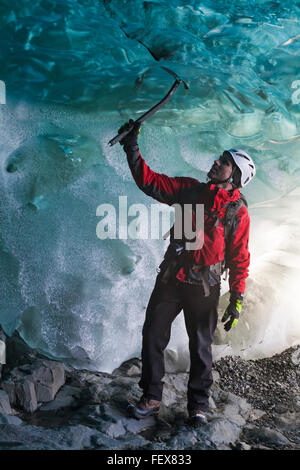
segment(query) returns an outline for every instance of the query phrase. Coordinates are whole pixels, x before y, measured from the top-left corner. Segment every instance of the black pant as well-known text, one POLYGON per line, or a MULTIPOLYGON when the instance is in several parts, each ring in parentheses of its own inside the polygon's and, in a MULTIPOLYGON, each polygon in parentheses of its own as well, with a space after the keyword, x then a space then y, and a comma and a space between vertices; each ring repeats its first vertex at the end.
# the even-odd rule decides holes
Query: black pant
POLYGON ((213 382, 212 373, 212 354, 211 347, 218 317, 217 309, 220 293, 220 283, 210 287, 210 295, 205 298, 202 286, 199 286, 177 282, 166 284, 157 280, 148 305, 143 331, 142 360, 142 374, 139 385, 147 397, 157 400, 162 400, 163 383, 162 379, 165 373, 164 362, 164 351, 170 339, 172 322, 183 308, 186 327, 189 339, 190 363, 190 369, 187 396, 187 410, 197 410, 208 411, 209 390, 213 382))

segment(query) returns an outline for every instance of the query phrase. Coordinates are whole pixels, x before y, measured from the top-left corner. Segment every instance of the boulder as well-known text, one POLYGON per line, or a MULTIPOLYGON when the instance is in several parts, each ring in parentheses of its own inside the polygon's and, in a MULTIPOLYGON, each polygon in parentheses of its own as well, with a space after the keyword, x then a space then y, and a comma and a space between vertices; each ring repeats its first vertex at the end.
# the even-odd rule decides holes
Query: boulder
POLYGON ((11 337, 7 336, 6 339, 6 363, 9 368, 11 368, 25 364, 33 363, 32 362, 37 359, 38 353, 29 347, 21 337, 16 329, 11 337))
POLYGON ((3 390, 0 390, 0 413, 9 414, 9 416, 12 412, 11 408, 8 394, 3 390))
POLYGON ((187 448, 191 448, 193 446, 198 442, 197 435, 195 431, 184 428, 178 432, 177 435, 168 440, 167 443, 168 448, 176 450, 182 450, 187 448))
POLYGON ((291 443, 281 432, 276 430, 265 427, 259 427, 252 425, 254 426, 249 426, 244 429, 244 434, 247 438, 247 439, 259 444, 270 446, 286 445, 291 443))
POLYGON ((281 411, 277 405, 272 416, 267 409, 260 410, 256 406, 256 401, 251 405, 245 398, 232 393, 232 387, 223 387, 223 369, 214 370, 214 380, 209 401, 208 425, 197 428, 191 427, 187 417, 187 394, 188 372, 166 373, 163 379, 164 383, 163 402, 158 416, 151 416, 143 420, 134 419, 128 409, 128 403, 136 403, 142 392, 139 386, 140 359, 136 358, 126 361, 112 373, 76 369, 40 356, 28 355, 24 353, 15 367, 6 374, 6 379, 0 392, 0 449, 23 450, 101 449, 118 450, 124 449, 169 450, 197 449, 202 450, 237 450, 290 448, 298 445, 299 411, 291 407, 288 413, 284 405, 281 411), (31 413, 36 410, 33 416, 21 412, 22 421, 14 415, 11 405, 31 413), (276 424, 277 429, 271 429, 272 424, 276 424), (65 373, 67 378, 67 386, 65 382, 65 373))
POLYGON ((56 394, 60 388, 64 385, 65 381, 65 373, 63 364, 55 361, 48 361, 44 360, 34 371, 33 369, 32 377, 35 384, 37 397, 38 402, 47 402, 53 400, 56 394))
POLYGON ((42 405, 40 408, 41 411, 55 411, 66 408, 74 408, 78 405, 81 393, 80 388, 67 385, 64 385, 61 390, 59 390, 57 394, 53 400, 42 405))
POLYGON ((0 413, 0 425, 8 424, 13 425, 19 425, 23 424, 23 421, 19 418, 15 416, 5 414, 1 412, 0 413))
POLYGON ((26 379, 16 384, 16 395, 17 401, 16 405, 19 405, 23 409, 28 412, 33 413, 37 408, 37 400, 35 388, 33 381, 26 379))
POLYGON ((123 409, 122 411, 108 404, 103 404, 101 405, 93 405, 83 406, 79 411, 77 417, 74 422, 78 422, 86 424, 90 426, 94 426, 109 437, 117 438, 126 434, 127 433, 132 434, 136 434, 141 432, 156 425, 157 421, 153 415, 141 420, 137 420, 131 416, 127 408, 123 409))
POLYGON ((54 361, 46 360, 38 360, 31 364, 27 364, 14 368, 11 372, 8 379, 2 383, 2 387, 8 393, 10 404, 26 411, 32 413, 38 408, 38 403, 48 402, 54 399, 55 395, 65 382, 64 364, 54 361))
POLYGON ((218 418, 213 420, 206 428, 205 432, 207 435, 207 439, 209 439, 212 443, 218 447, 222 444, 228 445, 233 444, 237 441, 241 432, 241 428, 236 424, 224 418, 218 418))
POLYGON ((278 415, 275 416, 275 422, 279 428, 283 429, 284 430, 295 432, 300 432, 300 412, 297 412, 289 411, 282 414, 278 415))
POLYGON ((34 384, 31 380, 26 378, 22 380, 16 381, 8 380, 2 384, 3 389, 7 392, 9 399, 11 405, 24 410, 28 412, 32 413, 38 408, 36 394, 34 384))
POLYGON ((57 427, 48 429, 40 426, 24 425, 19 425, 20 423, 15 422, 10 424, 2 424, 0 427, 0 451, 3 450, 81 450, 93 448, 92 439, 102 435, 102 433, 88 427, 82 425, 57 427))
POLYGON ((126 361, 121 364, 121 366, 113 370, 112 375, 135 376, 136 376, 141 374, 141 360, 138 358, 130 358, 132 359, 126 361))
POLYGON ((238 444, 238 450, 251 450, 251 446, 248 444, 242 441, 241 440, 238 444))

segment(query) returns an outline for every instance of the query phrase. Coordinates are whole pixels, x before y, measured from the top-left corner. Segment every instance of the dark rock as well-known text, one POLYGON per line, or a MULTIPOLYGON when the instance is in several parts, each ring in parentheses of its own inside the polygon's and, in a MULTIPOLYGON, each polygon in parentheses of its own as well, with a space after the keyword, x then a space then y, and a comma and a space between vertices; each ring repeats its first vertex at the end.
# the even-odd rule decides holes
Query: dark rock
POLYGON ((234 450, 251 450, 251 446, 248 444, 242 441, 238 442, 234 447, 234 450))
POLYGON ((179 430, 179 431, 176 436, 175 436, 168 441, 167 440, 167 445, 169 449, 180 450, 187 449, 191 449, 198 441, 198 437, 196 431, 191 430, 184 428, 183 430, 179 430))
POLYGON ((61 363, 54 361, 44 360, 33 369, 32 376, 35 385, 37 397, 38 402, 47 402, 53 400, 56 394, 60 388, 64 385, 65 381, 65 376, 64 367, 61 363))
POLYGON ((140 375, 141 373, 141 360, 138 358, 133 358, 129 360, 122 363, 120 367, 115 369, 112 373, 112 375, 134 376, 140 375))
POLYGON ((8 394, 3 390, 0 390, 0 413, 9 414, 13 413, 12 412, 11 408, 8 394))
POLYGON ((55 397, 55 399, 47 403, 42 405, 39 409, 42 411, 55 411, 60 410, 66 408, 76 408, 79 404, 80 399, 81 395, 81 389, 78 387, 73 387, 68 385, 64 385, 59 391, 55 397))
POLYGON ((18 405, 26 411, 30 412, 30 413, 34 412, 37 408, 37 400, 35 386, 33 381, 26 379, 25 380, 16 384, 16 390, 17 402, 16 404, 18 405))
POLYGON ((135 436, 127 436, 125 440, 125 438, 122 438, 118 441, 121 443, 123 451, 124 450, 128 449, 126 450, 144 449, 147 445, 149 442, 141 436, 137 435, 133 435, 135 436))
POLYGON ((36 393, 33 381, 25 379, 18 381, 11 381, 3 382, 2 387, 7 393, 9 397, 10 404, 13 406, 19 407, 30 413, 34 412, 37 408, 37 402, 36 393))
POLYGON ((279 428, 293 433, 298 432, 300 435, 300 412, 287 412, 285 413, 280 413, 280 415, 276 415, 275 418, 275 422, 279 428))
POLYGON ((125 423, 124 424, 128 432, 135 434, 139 433, 150 427, 156 426, 156 419, 154 416, 150 416, 142 420, 137 420, 133 418, 127 418, 125 423))
POLYGON ((19 331, 15 331, 11 337, 7 336, 6 339, 6 362, 8 370, 15 367, 23 364, 27 364, 32 361, 33 361, 38 357, 38 353, 27 345, 18 332, 19 331))
POLYGON ((141 436, 131 436, 126 439, 116 439, 108 437, 103 433, 99 432, 98 434, 92 437, 92 443, 94 448, 101 450, 125 450, 144 449, 150 443, 141 436))
POLYGON ((268 447, 261 444, 256 444, 258 445, 252 446, 252 450, 264 450, 262 451, 270 450, 268 451, 273 450, 271 447, 268 447))
POLYGON ((207 426, 207 431, 203 431, 206 433, 206 438, 210 441, 217 446, 221 444, 232 444, 236 442, 240 436, 241 430, 240 426, 224 418, 220 418, 215 420, 207 426))
POLYGON ((107 389, 108 385, 116 378, 110 374, 97 372, 92 374, 90 371, 74 371, 68 371, 66 375, 68 383, 72 386, 80 388, 81 392, 80 399, 84 405, 88 403, 95 404, 100 403, 108 399, 110 395, 107 389))
POLYGON ((7 449, 14 450, 79 450, 92 448, 91 440, 94 435, 99 435, 98 431, 91 429, 88 427, 80 425, 74 426, 64 426, 60 428, 49 429, 28 425, 24 426, 8 424, 7 425, 3 424, 0 428, 0 449, 3 450, 7 449))
POLYGON ((58 390, 65 383, 64 365, 56 361, 44 360, 38 359, 31 364, 22 365, 13 369, 10 373, 8 379, 2 383, 2 387, 8 393, 10 404, 31 413, 35 411, 38 406, 38 402, 47 402, 53 400, 58 390))
POLYGON ((172 370, 181 361, 171 349, 168 354, 170 370, 166 372, 164 379, 163 403, 158 416, 152 416, 142 420, 136 420, 128 413, 128 404, 137 402, 142 393, 138 385, 141 367, 141 360, 136 357, 124 362, 112 374, 75 369, 44 357, 35 351, 30 350, 20 337, 15 335, 15 346, 10 338, 10 350, 14 351, 16 362, 11 361, 4 369, 5 378, 0 396, 0 449, 48 450, 98 449, 120 450, 124 449, 167 450, 179 449, 220 450, 279 449, 300 448, 299 419, 300 409, 299 370, 290 358, 295 352, 295 347, 271 358, 247 362, 239 357, 226 356, 214 363, 214 381, 209 402, 208 425, 193 429, 187 422, 187 390, 188 374, 184 366, 181 373, 172 370), (35 413, 18 412, 21 418, 14 416, 14 410, 9 414, 1 412, 1 407, 8 412, 11 404, 35 413), (283 385, 278 394, 279 386, 276 381, 283 385))
POLYGON ((83 407, 79 410, 74 422, 81 422, 99 429, 110 437, 118 437, 123 435, 126 433, 137 434, 156 425, 156 419, 152 416, 142 420, 138 420, 132 417, 126 407, 122 412, 109 404, 104 404, 102 405, 91 405, 83 407))
POLYGON ((1 425, 6 424, 18 425, 23 424, 23 421, 19 418, 15 416, 2 413, 1 411, 0 414, 0 423, 1 425))
POLYGON ((264 427, 260 428, 256 426, 249 426, 244 430, 244 434, 247 438, 247 439, 257 443, 269 446, 273 446, 290 444, 290 441, 279 431, 264 427))

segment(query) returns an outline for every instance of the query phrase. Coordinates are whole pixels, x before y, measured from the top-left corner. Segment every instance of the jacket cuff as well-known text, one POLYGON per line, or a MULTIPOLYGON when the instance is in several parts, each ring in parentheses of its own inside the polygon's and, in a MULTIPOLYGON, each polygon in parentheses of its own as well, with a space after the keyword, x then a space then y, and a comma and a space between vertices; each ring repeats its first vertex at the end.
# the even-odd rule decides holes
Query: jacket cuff
POLYGON ((239 300, 243 301, 244 297, 244 293, 236 292, 230 292, 230 303, 233 302, 237 301, 235 300, 239 300))

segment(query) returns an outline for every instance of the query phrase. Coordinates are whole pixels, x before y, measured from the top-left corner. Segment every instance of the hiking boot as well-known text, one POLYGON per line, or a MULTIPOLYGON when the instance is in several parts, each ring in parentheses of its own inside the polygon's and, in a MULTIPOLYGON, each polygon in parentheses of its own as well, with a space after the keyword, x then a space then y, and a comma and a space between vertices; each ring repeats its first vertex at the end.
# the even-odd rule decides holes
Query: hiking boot
POLYGON ((189 422, 192 426, 197 427, 204 425, 205 425, 208 423, 206 413, 200 410, 192 410, 190 411, 189 412, 189 422))
POLYGON ((153 415, 158 414, 160 408, 161 402, 161 401, 156 400, 142 396, 138 403, 135 405, 129 405, 129 408, 131 413, 135 418, 139 419, 143 419, 149 416, 153 415))

